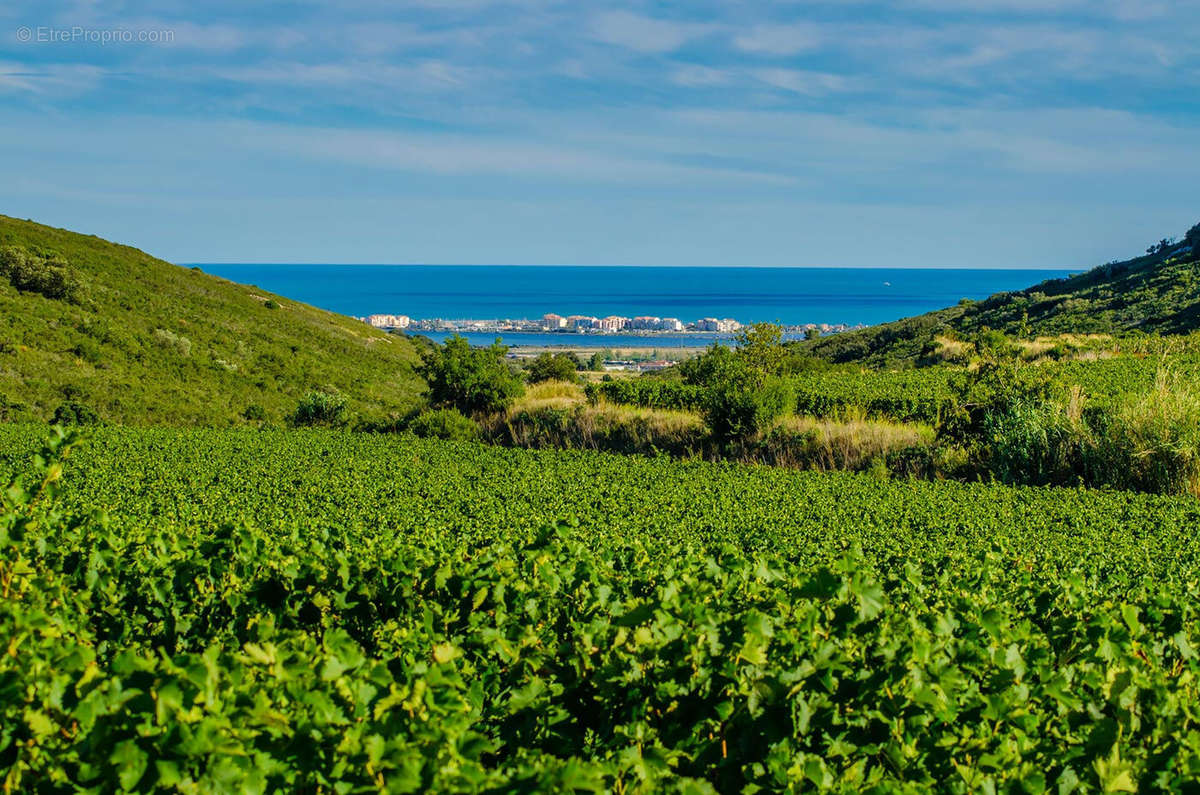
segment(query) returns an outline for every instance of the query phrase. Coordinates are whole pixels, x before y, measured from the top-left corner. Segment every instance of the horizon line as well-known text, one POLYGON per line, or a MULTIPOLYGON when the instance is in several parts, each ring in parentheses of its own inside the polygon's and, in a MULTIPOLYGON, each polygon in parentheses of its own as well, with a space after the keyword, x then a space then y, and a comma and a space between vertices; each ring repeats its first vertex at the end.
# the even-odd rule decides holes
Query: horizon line
POLYGON ((505 263, 428 263, 406 262, 389 263, 375 262, 273 262, 225 261, 221 262, 179 261, 174 263, 180 267, 227 266, 294 266, 305 267, 328 266, 353 267, 474 267, 553 268, 601 268, 730 269, 863 270, 897 270, 962 271, 1049 272, 1053 271, 1075 273, 1090 270, 1068 267, 990 267, 944 266, 851 265, 843 266, 814 264, 794 265, 655 265, 633 264, 505 263))

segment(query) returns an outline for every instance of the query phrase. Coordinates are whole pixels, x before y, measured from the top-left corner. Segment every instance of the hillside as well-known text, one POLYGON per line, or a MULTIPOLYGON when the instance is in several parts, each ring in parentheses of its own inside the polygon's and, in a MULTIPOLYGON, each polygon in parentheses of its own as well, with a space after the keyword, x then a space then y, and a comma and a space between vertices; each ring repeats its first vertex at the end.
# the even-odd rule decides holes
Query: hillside
POLYGON ((836 362, 858 362, 878 366, 916 363, 932 351, 935 337, 952 333, 966 335, 988 328, 1023 337, 1069 333, 1112 333, 1151 332, 1165 334, 1186 333, 1200 328, 1200 224, 1195 225, 1179 243, 1164 241, 1144 256, 1107 264, 1068 278, 1047 281, 1018 292, 997 294, 981 302, 968 302, 926 314, 801 344, 809 354, 836 362))
POLYGON ((0 216, 0 420, 46 420, 67 403, 85 406, 106 421, 136 424, 229 425, 247 421, 281 423, 309 390, 334 389, 347 397, 347 409, 363 417, 382 417, 411 407, 422 384, 411 368, 417 357, 410 341, 377 331, 355 320, 190 269, 178 267, 133 248, 28 221, 0 216))

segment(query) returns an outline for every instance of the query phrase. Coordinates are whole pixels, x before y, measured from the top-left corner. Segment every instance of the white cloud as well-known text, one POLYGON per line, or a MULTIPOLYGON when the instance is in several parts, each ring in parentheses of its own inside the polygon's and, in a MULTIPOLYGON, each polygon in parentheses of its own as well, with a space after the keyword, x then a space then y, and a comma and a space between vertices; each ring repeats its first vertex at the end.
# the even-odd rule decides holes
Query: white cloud
POLYGON ((771 68, 754 70, 752 75, 764 83, 791 92, 808 96, 817 96, 853 90, 856 82, 843 76, 835 74, 793 69, 771 68))
POLYGON ((592 37, 603 42, 623 47, 644 54, 655 54, 672 52, 680 48, 690 41, 713 32, 714 26, 709 24, 663 20, 644 16, 625 11, 612 11, 599 14, 592 18, 590 30, 592 37))
POLYGON ((779 56, 788 56, 817 49, 823 42, 824 37, 819 26, 811 24, 795 24, 791 25, 759 25, 736 35, 733 40, 734 46, 743 51, 756 54, 779 56))
POLYGON ((56 96, 75 96, 95 90, 105 79, 107 71, 100 67, 84 64, 51 64, 32 66, 16 63, 0 63, 0 92, 20 92, 45 98, 56 96))
POLYGON ((718 69, 696 64, 686 64, 678 67, 670 74, 670 80, 675 84, 688 87, 716 87, 730 85, 735 79, 735 73, 730 70, 718 69))

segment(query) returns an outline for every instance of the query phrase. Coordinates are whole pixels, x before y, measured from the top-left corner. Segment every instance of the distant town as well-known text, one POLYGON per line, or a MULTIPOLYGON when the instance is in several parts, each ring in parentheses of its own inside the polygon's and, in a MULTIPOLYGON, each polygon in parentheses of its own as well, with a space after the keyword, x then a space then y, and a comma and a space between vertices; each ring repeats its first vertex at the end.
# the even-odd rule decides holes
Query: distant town
MULTIPOLYGON (((733 333, 741 329, 744 325, 735 319, 708 317, 689 322, 669 317, 645 316, 627 317, 613 315, 602 317, 548 313, 537 319, 456 319, 415 319, 406 315, 388 314, 374 314, 360 319, 376 328, 417 332, 477 332, 481 333, 522 332, 558 332, 570 334, 610 334, 733 333)), ((783 331, 788 334, 802 334, 814 332, 822 334, 836 333, 861 327, 844 324, 809 324, 784 326, 783 331)))

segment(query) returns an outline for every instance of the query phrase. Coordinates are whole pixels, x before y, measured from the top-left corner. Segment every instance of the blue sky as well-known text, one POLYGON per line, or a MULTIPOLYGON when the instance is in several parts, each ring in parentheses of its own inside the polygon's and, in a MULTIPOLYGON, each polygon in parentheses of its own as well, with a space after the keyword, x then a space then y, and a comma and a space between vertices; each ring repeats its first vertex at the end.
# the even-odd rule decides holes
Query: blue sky
POLYGON ((1200 3, 1147 0, 953 0, 636 3, 471 0, 319 3, 19 2, 0 6, 0 211, 133 244, 176 261, 1075 267, 1139 252, 1158 237, 1180 234, 1200 217, 1200 3))

